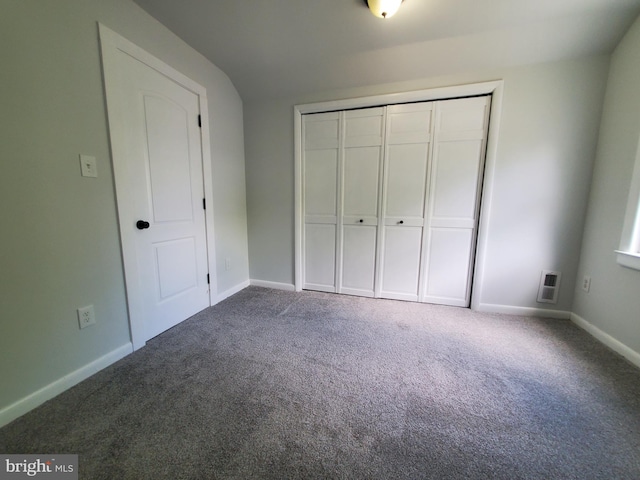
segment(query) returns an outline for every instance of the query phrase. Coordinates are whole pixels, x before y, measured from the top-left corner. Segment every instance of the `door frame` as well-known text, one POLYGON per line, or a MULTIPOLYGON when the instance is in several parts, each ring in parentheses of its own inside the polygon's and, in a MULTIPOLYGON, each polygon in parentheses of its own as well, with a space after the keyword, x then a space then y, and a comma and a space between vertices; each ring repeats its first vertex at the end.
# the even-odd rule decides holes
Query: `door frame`
POLYGON ((115 189, 118 215, 120 238, 131 340, 135 351, 146 344, 144 311, 142 303, 141 288, 134 233, 133 229, 125 221, 123 214, 132 203, 132 193, 128 181, 127 157, 122 145, 123 127, 121 119, 115 117, 113 107, 115 100, 120 94, 114 81, 119 74, 117 56, 123 53, 130 56, 172 80, 198 97, 201 120, 200 132, 204 190, 204 197, 206 202, 205 217, 205 226, 207 265, 210 280, 209 289, 209 306, 214 305, 217 292, 217 281, 216 277, 213 205, 213 183, 209 131, 208 108, 206 89, 183 74, 102 24, 98 23, 101 48, 103 73, 115 189))
POLYGON ((307 114, 406 103, 433 101, 483 95, 491 95, 490 119, 487 140, 484 176, 482 183, 480 215, 477 234, 475 262, 471 281, 472 285, 471 309, 477 310, 479 306, 485 272, 487 241, 490 219, 493 185, 496 166, 497 150, 504 84, 503 80, 493 81, 413 91, 297 105, 294 106, 294 191, 295 217, 294 221, 295 235, 295 291, 301 291, 304 277, 303 252, 303 230, 304 224, 303 211, 303 166, 302 115, 307 114))

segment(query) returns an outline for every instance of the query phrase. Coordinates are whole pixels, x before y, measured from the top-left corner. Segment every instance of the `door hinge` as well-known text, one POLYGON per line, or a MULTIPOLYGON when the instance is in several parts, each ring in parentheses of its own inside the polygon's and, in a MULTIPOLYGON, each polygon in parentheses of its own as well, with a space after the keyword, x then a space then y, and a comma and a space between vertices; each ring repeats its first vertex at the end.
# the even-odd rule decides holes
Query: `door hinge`
POLYGON ((206 200, 207 199, 203 198, 203 209, 206 210, 206 200))
POLYGON ((201 116, 199 113, 198 118, 198 125, 201 129, 202 124, 201 120, 201 116))
POLYGON ((207 274, 207 284, 210 284, 210 274, 207 274))

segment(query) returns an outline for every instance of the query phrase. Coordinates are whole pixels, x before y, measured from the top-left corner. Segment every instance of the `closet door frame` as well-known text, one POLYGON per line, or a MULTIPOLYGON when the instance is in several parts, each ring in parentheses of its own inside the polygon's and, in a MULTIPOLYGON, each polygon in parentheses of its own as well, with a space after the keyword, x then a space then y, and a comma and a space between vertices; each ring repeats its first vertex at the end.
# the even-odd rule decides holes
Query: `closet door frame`
POLYGON ((487 139, 485 168, 482 186, 482 201, 477 236, 475 263, 472 281, 471 309, 478 309, 483 285, 487 238, 487 231, 490 219, 492 191, 495 168, 504 83, 500 80, 495 81, 407 92, 298 105, 294 105, 294 127, 295 235, 295 291, 301 291, 303 287, 304 270, 303 259, 303 230, 304 226, 303 209, 303 177, 302 160, 303 154, 302 115, 307 114, 405 103, 433 101, 482 95, 491 95, 490 122, 487 139))

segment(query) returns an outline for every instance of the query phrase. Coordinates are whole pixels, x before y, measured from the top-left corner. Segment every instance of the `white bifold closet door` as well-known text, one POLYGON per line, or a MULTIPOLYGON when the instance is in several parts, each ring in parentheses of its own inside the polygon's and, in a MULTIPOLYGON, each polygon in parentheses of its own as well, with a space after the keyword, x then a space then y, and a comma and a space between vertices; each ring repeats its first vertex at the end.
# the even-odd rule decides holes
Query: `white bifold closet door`
POLYGON ((457 306, 469 306, 470 302, 482 181, 484 166, 490 96, 437 102, 435 108, 435 122, 431 170, 427 201, 427 225, 425 235, 425 268, 423 276, 424 281, 422 301, 457 306))
POLYGON ((307 115, 303 119, 303 288, 356 295, 464 306, 469 306, 477 229, 490 97, 473 98, 409 104, 307 115))

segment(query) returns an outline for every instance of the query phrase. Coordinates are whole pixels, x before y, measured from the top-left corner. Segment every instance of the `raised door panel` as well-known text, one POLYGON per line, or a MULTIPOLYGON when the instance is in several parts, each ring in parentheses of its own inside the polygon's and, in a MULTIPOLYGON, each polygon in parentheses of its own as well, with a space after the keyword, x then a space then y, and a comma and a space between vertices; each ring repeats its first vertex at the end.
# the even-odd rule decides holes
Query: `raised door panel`
POLYGON ((462 220, 474 220, 476 215, 476 202, 479 187, 478 183, 480 163, 480 155, 482 144, 482 140, 470 140, 472 141, 444 142, 438 146, 438 154, 433 163, 433 179, 432 214, 434 219, 443 218, 454 218, 462 220))
POLYGON ((422 227, 392 226, 386 226, 383 257, 382 296, 386 298, 414 301, 418 300, 419 273, 422 237, 422 227))
POLYGON ((344 162, 344 194, 343 215, 358 217, 377 217, 378 211, 378 199, 381 147, 377 146, 370 147, 350 148, 345 149, 344 162))
POLYGON ((423 218, 428 156, 428 143, 393 145, 388 147, 388 153, 386 173, 386 190, 385 217, 402 217, 423 218))
POLYGON ((338 153, 337 149, 331 150, 313 150, 305 152, 305 175, 304 184, 305 194, 304 196, 305 216, 335 216, 337 213, 337 187, 338 153))
POLYGON ((147 168, 149 179, 150 202, 153 210, 153 218, 155 222, 189 221, 193 220, 190 155, 189 148, 188 113, 185 108, 158 95, 143 95, 144 111, 144 116, 146 120, 147 168))
POLYGON ((377 236, 377 226, 345 225, 343 229, 343 264, 341 288, 341 293, 365 296, 373 296, 374 290, 375 268, 377 236))
POLYGON ((306 224, 305 229, 305 277, 304 288, 307 289, 334 292, 335 288, 336 232, 336 226, 331 224, 306 224))
POLYGON ((367 109, 355 110, 344 112, 344 120, 345 124, 344 135, 344 148, 367 146, 381 145, 383 140, 384 124, 384 108, 371 108, 367 109))
POLYGON ((305 115, 303 124, 304 132, 305 151, 323 149, 334 149, 338 148, 339 120, 339 115, 337 112, 305 115))
POLYGON ((486 124, 486 117, 485 113, 486 109, 489 104, 490 96, 443 101, 439 102, 438 129, 440 135, 455 132, 459 134, 462 132, 475 132, 480 135, 484 132, 486 124))
POLYGON ((161 303, 166 301, 179 294, 197 286, 197 275, 198 265, 196 253, 196 242, 193 236, 176 240, 157 242, 152 246, 155 265, 158 277, 158 298, 161 303))
POLYGON ((471 229, 437 228, 432 228, 431 232, 428 267, 427 268, 425 285, 427 298, 434 300, 438 299, 438 303, 460 306, 466 306, 467 302, 466 298, 471 266, 470 260, 472 248, 473 237, 471 229))
POLYGON ((387 114, 387 143, 392 144, 415 143, 429 143, 432 133, 432 119, 433 103, 416 103, 414 104, 393 105, 388 107, 387 114))

